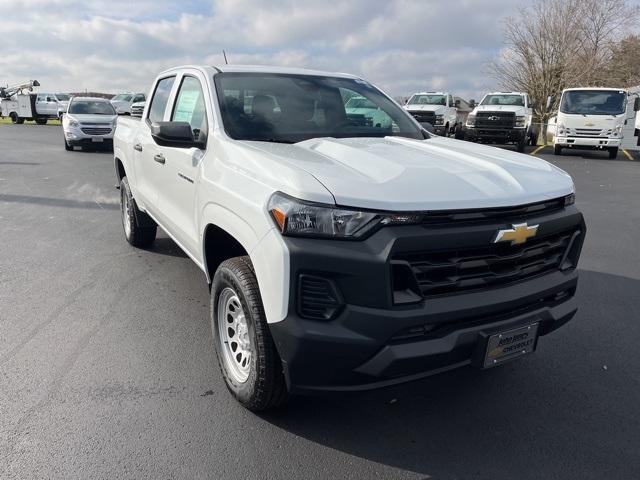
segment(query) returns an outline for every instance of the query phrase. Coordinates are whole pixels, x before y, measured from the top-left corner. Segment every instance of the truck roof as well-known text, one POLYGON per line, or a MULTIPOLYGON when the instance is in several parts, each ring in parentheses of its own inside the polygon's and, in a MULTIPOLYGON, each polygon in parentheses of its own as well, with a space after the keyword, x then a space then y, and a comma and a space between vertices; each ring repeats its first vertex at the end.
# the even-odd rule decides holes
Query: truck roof
POLYGON ((213 66, 203 65, 184 65, 168 69, 160 74, 163 74, 188 68, 196 69, 206 73, 227 72, 252 73, 250 72, 265 73, 300 75, 320 76, 326 76, 357 79, 361 77, 345 73, 323 71, 308 69, 287 67, 263 65, 217 65, 213 66))
POLYGON ((613 90, 622 91, 628 91, 628 89, 627 88, 605 87, 576 87, 572 88, 568 88, 563 90, 564 91, 591 91, 595 90, 602 91, 615 91, 613 90))
POLYGON ((505 92, 498 91, 496 92, 490 92, 486 94, 485 95, 485 96, 490 95, 527 95, 527 93, 525 92, 516 92, 518 91, 505 92))
POLYGON ((450 92, 434 91, 424 91, 420 92, 417 92, 412 95, 446 95, 450 94, 450 92))

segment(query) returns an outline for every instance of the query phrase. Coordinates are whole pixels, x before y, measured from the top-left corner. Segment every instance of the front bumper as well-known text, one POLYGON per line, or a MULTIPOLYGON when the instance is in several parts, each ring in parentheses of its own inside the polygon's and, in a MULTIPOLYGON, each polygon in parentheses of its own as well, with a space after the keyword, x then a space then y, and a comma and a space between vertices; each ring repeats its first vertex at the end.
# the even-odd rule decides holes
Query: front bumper
MULTIPOLYGON (((501 224, 428 228, 422 226, 384 228, 362 243, 296 238, 286 238, 290 258, 291 290, 288 316, 282 321, 270 324, 270 329, 281 357, 289 388, 294 394, 324 391, 357 391, 406 382, 472 363, 483 334, 539 322, 539 335, 545 335, 571 320, 577 309, 574 297, 578 277, 576 267, 565 270, 556 269, 528 279, 496 287, 428 297, 415 303, 399 305, 394 303, 391 261, 398 252, 411 251, 420 245, 437 248, 470 245, 493 237, 497 229, 504 228, 501 224), (330 280, 343 302, 336 316, 330 320, 305 319, 299 303, 301 275, 309 275, 330 280)), ((548 230, 571 227, 581 232, 577 242, 577 257, 586 231, 582 216, 573 206, 560 213, 529 220, 548 230)))
POLYGON ((557 136, 554 143, 559 146, 566 148, 592 149, 605 148, 611 148, 620 147, 622 143, 622 139, 618 137, 615 138, 611 137, 573 137, 557 136))
POLYGON ((472 141, 489 141, 497 143, 517 143, 525 138, 527 133, 526 128, 490 128, 482 127, 478 128, 465 126, 465 139, 472 141))

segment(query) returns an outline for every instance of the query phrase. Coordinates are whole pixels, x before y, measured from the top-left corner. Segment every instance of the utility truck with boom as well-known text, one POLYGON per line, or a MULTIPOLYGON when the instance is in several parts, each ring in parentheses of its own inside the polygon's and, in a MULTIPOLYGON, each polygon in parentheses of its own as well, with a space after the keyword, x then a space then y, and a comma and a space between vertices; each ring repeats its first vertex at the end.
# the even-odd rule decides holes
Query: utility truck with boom
MULTIPOLYGON (((627 118, 628 93, 625 89, 607 88, 570 88, 563 91, 560 98, 558 112, 555 118, 555 132, 553 139, 555 155, 561 155, 564 149, 593 149, 607 151, 610 159, 616 158, 623 139, 623 132, 627 118)), ((640 109, 640 98, 636 97, 633 108, 636 113, 640 109)), ((548 107, 553 103, 553 97, 548 98, 548 107)))
POLYGON ((0 87, 0 117, 10 117, 13 124, 22 124, 26 120, 32 120, 41 125, 45 125, 49 119, 57 119, 59 116, 59 106, 58 99, 52 94, 39 94, 33 93, 34 88, 41 86, 37 80, 32 80, 8 87, 0 87))
POLYGON ((210 287, 210 318, 219 368, 230 392, 246 407, 257 412, 283 404, 289 394, 364 390, 405 382, 470 364, 484 370, 532 353, 541 338, 565 324, 576 314, 577 265, 586 230, 582 215, 574 203, 574 184, 567 173, 541 159, 482 145, 431 135, 405 110, 366 80, 350 75, 289 68, 222 65, 177 67, 163 72, 155 79, 141 118, 119 117, 114 136, 114 163, 125 239, 136 248, 152 248, 159 225, 203 271, 210 287), (346 103, 355 97, 367 99, 367 109, 375 108, 377 122, 362 121, 362 114, 350 114, 346 103))

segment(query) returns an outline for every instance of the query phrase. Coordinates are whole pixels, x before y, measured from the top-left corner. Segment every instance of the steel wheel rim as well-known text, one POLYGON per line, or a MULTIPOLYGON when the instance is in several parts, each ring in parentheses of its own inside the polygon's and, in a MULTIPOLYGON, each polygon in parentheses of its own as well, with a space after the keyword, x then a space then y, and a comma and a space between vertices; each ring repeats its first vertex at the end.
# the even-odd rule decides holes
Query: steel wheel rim
POLYGON ((131 227, 129 203, 128 197, 126 192, 122 191, 121 194, 122 202, 121 200, 122 208, 122 218, 124 230, 127 238, 129 238, 131 234, 131 227))
POLYGON ((244 383, 248 379, 251 369, 252 354, 247 322, 245 314, 238 296, 233 289, 226 287, 220 294, 217 311, 218 329, 223 359, 228 374, 238 383, 244 383))

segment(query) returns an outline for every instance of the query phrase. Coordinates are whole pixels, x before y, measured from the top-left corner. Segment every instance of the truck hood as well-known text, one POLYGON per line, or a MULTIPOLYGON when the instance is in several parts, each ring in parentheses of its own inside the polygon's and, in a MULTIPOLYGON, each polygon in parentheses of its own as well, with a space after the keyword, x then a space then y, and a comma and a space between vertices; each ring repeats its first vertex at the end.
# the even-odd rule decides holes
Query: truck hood
POLYGON ((307 172, 317 179, 333 196, 337 205, 391 211, 411 211, 486 208, 520 205, 568 195, 574 191, 572 179, 567 173, 540 159, 492 147, 443 138, 433 138, 423 141, 394 137, 380 138, 317 138, 294 144, 284 144, 248 141, 241 143, 271 158, 307 172))
POLYGON ((117 117, 117 115, 101 115, 79 114, 67 114, 67 117, 71 120, 75 120, 82 125, 112 125, 117 117))
POLYGON ((483 112, 481 111, 500 112, 500 111, 507 112, 513 112, 517 115, 519 114, 524 116, 526 113, 525 107, 519 106, 490 105, 482 105, 476 107, 472 113, 483 112))
POLYGON ((404 108, 408 111, 414 111, 437 112, 441 112, 447 109, 445 108, 447 107, 440 105, 405 105, 404 108))

